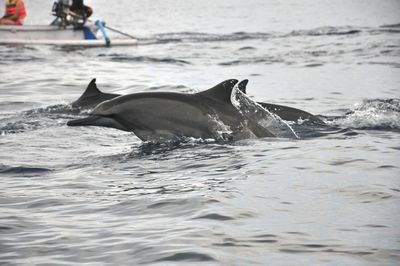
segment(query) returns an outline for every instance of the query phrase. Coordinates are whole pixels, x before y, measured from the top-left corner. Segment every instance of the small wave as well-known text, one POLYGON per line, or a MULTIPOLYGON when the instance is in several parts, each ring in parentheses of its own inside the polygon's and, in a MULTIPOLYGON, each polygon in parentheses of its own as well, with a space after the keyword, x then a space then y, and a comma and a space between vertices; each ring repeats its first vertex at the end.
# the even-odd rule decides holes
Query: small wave
POLYGON ((50 106, 37 108, 33 109, 23 112, 23 115, 26 116, 41 114, 77 114, 81 111, 77 108, 73 108, 70 104, 60 104, 56 105, 52 105, 50 106))
MULTIPOLYGON (((192 43, 215 42, 233 42, 249 40, 267 40, 279 38, 303 37, 334 36, 350 36, 352 35, 357 36, 361 34, 374 35, 381 33, 398 33, 400 30, 398 24, 394 24, 392 25, 385 25, 378 27, 364 27, 342 26, 338 27, 334 26, 326 26, 309 29, 297 30, 286 32, 236 32, 224 34, 219 34, 199 32, 175 32, 159 34, 144 37, 139 39, 140 45, 166 44, 167 43, 192 43)), ((246 47, 242 50, 250 50, 254 47, 246 47)))
POLYGON ((357 129, 387 130, 400 131, 400 99, 366 99, 362 103, 356 104, 354 109, 346 113, 344 117, 340 118, 332 122, 340 126, 357 129))
POLYGON ((141 38, 140 41, 141 44, 160 44, 180 42, 214 42, 233 41, 237 41, 257 39, 267 39, 271 37, 270 33, 253 32, 255 33, 247 32, 236 32, 229 34, 217 34, 197 32, 178 32, 176 33, 169 33, 159 34, 145 38, 141 38))
POLYGON ((52 171, 51 169, 36 167, 19 166, 11 167, 13 166, 0 165, 0 174, 23 174, 21 175, 37 174, 44 173, 52 171))
POLYGON ((339 35, 350 35, 357 34, 361 32, 361 29, 358 29, 350 27, 333 27, 327 26, 329 27, 321 27, 309 30, 303 30, 293 31, 287 35, 285 36, 320 36, 339 35))
POLYGON ((28 106, 32 107, 37 106, 41 103, 36 102, 20 101, 2 101, 4 102, 0 102, 0 109, 3 111, 1 112, 6 111, 22 110, 24 109, 28 106))
MULTIPOLYGON (((146 157, 150 155, 155 155, 166 154, 173 151, 177 149, 181 150, 186 149, 193 149, 193 145, 194 146, 205 144, 218 144, 224 140, 205 139, 187 138, 175 138, 177 139, 172 139, 168 141, 162 141, 164 142, 156 141, 150 141, 141 143, 140 146, 127 156, 127 158, 135 158, 146 157)), ((157 157, 157 160, 160 160, 160 157, 157 157)), ((222 142, 225 143, 227 142, 222 142)))
POLYGON ((383 28, 378 30, 380 31, 378 32, 387 33, 396 33, 394 34, 400 33, 400 29, 392 28, 383 28))
POLYGON ((351 250, 339 249, 343 247, 337 246, 339 247, 333 246, 329 246, 317 244, 293 244, 291 245, 286 245, 286 247, 280 248, 279 251, 285 253, 289 253, 293 254, 300 253, 312 253, 316 252, 320 253, 324 252, 328 253, 345 254, 357 256, 363 256, 375 254, 375 250, 368 251, 360 250, 351 250))
MULTIPOLYGON (((217 34, 198 32, 180 32, 159 34, 140 39, 141 44, 162 44, 174 42, 227 42, 249 40, 267 40, 273 38, 281 38, 303 36, 329 36, 354 35, 364 32, 362 31, 376 30, 376 28, 366 28, 364 29, 347 26, 348 27, 339 27, 328 26, 324 27, 320 27, 312 29, 302 30, 295 30, 288 33, 280 32, 236 32, 228 34, 217 34)), ((247 50, 246 46, 245 50, 247 50)))
POLYGON ((9 121, 0 120, 0 136, 5 135, 16 134, 36 130, 47 127, 64 125, 66 122, 58 120, 61 119, 71 119, 72 117, 56 116, 52 118, 48 117, 30 119, 26 119, 22 118, 17 120, 9 121))
POLYGON ((221 221, 234 220, 234 218, 216 213, 213 213, 209 214, 193 218, 194 219, 204 219, 217 220, 221 221))
POLYGON ((242 51, 256 50, 256 48, 251 46, 246 46, 242 47, 237 50, 242 51))
POLYGON ((19 55, 13 54, 11 55, 1 54, 2 59, 2 63, 16 63, 20 62, 24 63, 25 62, 29 62, 31 63, 36 61, 37 62, 44 61, 44 59, 38 57, 26 55, 19 55))
POLYGON ((361 62, 357 64, 361 65, 365 64, 370 65, 379 65, 388 66, 396 68, 400 68, 400 63, 392 62, 380 62, 368 61, 366 62, 361 62))
POLYGON ((396 23, 398 24, 388 24, 380 26, 382 28, 400 28, 400 23, 396 23))
POLYGON ((219 63, 219 65, 225 66, 229 66, 245 64, 267 64, 280 63, 284 63, 285 61, 282 57, 278 55, 279 56, 267 56, 261 57, 243 58, 235 60, 227 61, 219 63))
POLYGON ((19 133, 35 129, 39 127, 40 127, 40 122, 36 120, 35 121, 22 119, 23 120, 16 120, 8 118, 0 120, 0 135, 5 135, 19 133))
POLYGON ((310 63, 303 66, 311 68, 323 66, 325 64, 321 63, 310 63))
POLYGON ((187 61, 179 59, 169 58, 159 58, 147 56, 131 56, 123 54, 100 54, 97 56, 101 57, 105 57, 112 61, 121 62, 133 62, 154 63, 163 63, 170 64, 183 65, 192 64, 188 61, 187 61))
POLYGON ((180 252, 182 253, 177 253, 170 256, 165 257, 158 260, 157 259, 158 262, 167 261, 177 261, 175 262, 182 261, 201 262, 210 261, 214 261, 216 260, 212 257, 208 255, 200 253, 194 252, 180 252))
MULTIPOLYGON (((228 34, 217 34, 198 32, 180 32, 159 34, 145 38, 140 39, 140 44, 161 44, 179 42, 227 42, 249 40, 267 40, 271 38, 275 38, 305 36, 318 36, 341 35, 354 35, 362 32, 361 29, 350 27, 320 27, 313 29, 292 31, 288 33, 270 32, 272 33, 260 32, 236 32, 228 34)), ((248 50, 247 46, 244 50, 248 50)))
POLYGON ((50 126, 59 125, 60 123, 64 124, 64 122, 60 122, 60 119, 69 119, 73 118, 76 114, 83 113, 79 109, 73 108, 68 104, 61 104, 45 107, 32 109, 4 118, 0 119, 0 135, 4 135, 20 133, 34 130, 50 126))

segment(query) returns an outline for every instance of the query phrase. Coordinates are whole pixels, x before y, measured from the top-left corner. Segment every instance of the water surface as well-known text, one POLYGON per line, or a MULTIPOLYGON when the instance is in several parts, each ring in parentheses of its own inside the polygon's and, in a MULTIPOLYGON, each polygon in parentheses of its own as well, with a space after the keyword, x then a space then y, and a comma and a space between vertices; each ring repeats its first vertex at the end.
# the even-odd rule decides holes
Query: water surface
MULTIPOLYGON (((95 10, 95 15, 114 27, 139 37, 139 45, 132 47, 74 49, 46 46, 0 46, 0 263, 7 265, 135 265, 139 264, 164 265, 362 265, 398 265, 400 258, 399 209, 400 109, 400 32, 399 1, 360 1, 263 1, 259 0, 243 1, 119 1, 118 5, 105 0, 87 1, 95 10), (124 94, 145 91, 170 91, 191 93, 207 89, 226 79, 250 79, 247 92, 254 100, 297 107, 322 116, 331 128, 324 131, 292 125, 301 139, 276 138, 252 139, 227 143, 211 141, 189 141, 171 145, 142 143, 134 134, 106 128, 68 128, 65 122, 77 116, 66 105, 78 98, 93 77, 103 91, 124 94)), ((50 10, 53 1, 26 1, 29 14, 26 24, 46 24, 51 21, 50 10)))

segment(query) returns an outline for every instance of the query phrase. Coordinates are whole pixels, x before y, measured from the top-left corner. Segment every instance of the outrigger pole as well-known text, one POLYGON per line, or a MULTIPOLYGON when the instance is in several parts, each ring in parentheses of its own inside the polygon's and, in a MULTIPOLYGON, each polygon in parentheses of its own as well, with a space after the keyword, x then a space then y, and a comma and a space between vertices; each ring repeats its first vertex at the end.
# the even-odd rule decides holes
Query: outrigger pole
POLYGON ((137 39, 137 38, 131 35, 126 33, 113 28, 109 27, 105 25, 103 25, 104 27, 110 30, 125 36, 133 39, 137 39))
MULTIPOLYGON (((115 32, 135 40, 138 39, 134 36, 129 34, 116 29, 105 25, 102 22, 102 26, 107 29, 111 31, 115 32)), ((93 22, 92 20, 88 19, 87 20, 87 21, 92 22, 93 22)), ((97 25, 96 23, 97 21, 94 23, 97 25)))

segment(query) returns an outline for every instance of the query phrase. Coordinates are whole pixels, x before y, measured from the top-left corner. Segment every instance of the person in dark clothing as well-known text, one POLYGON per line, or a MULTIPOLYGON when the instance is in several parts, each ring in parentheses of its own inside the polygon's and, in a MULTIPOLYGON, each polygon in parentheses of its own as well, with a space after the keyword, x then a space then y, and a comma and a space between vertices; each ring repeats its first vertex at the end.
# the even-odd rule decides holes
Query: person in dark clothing
POLYGON ((93 12, 93 10, 91 7, 83 5, 83 0, 73 0, 71 5, 70 10, 71 11, 77 14, 82 16, 85 19, 91 16, 93 12))

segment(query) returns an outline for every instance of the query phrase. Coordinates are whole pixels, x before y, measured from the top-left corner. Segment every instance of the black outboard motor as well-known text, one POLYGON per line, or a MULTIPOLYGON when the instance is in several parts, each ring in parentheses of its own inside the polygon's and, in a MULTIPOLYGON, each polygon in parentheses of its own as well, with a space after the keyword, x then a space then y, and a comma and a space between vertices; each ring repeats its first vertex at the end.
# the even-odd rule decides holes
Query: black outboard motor
POLYGON ((51 24, 52 25, 57 25, 60 27, 64 27, 64 28, 69 25, 73 25, 75 29, 79 29, 83 28, 84 24, 85 24, 87 19, 85 15, 86 14, 79 14, 75 13, 70 10, 71 5, 69 0, 57 0, 53 5, 52 9, 53 15, 57 17, 56 18, 51 24))
POLYGON ((54 3, 52 9, 53 15, 54 15, 58 17, 62 17, 68 14, 69 9, 70 5, 69 4, 69 0, 59 0, 55 2, 54 3))
POLYGON ((69 11, 70 3, 69 5, 69 0, 56 0, 58 1, 54 2, 52 9, 53 15, 56 16, 56 19, 50 24, 53 25, 57 23, 58 23, 60 27, 64 27, 68 25, 69 24, 68 19, 69 11))

